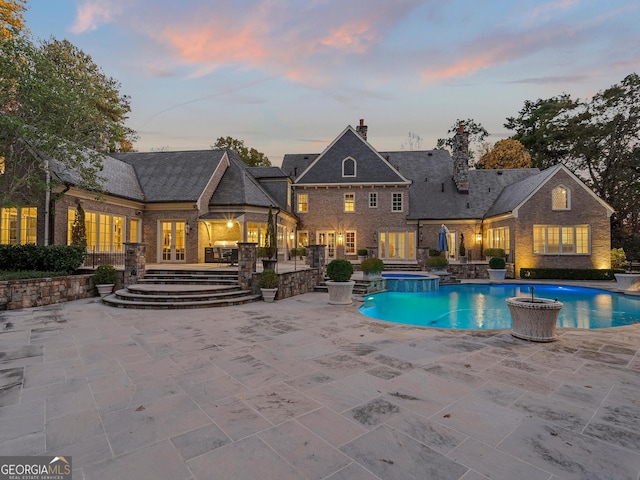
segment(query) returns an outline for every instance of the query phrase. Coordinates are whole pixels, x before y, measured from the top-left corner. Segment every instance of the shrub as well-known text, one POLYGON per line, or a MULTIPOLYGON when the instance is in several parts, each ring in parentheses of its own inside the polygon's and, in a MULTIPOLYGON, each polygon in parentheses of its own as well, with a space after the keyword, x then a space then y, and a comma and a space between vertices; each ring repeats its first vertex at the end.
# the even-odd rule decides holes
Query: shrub
POLYGON ((356 253, 357 253, 358 256, 367 256, 368 254, 368 250, 366 249, 358 249, 356 253))
POLYGON ((327 267, 327 275, 332 281, 339 282, 345 282, 349 281, 354 271, 353 266, 348 260, 340 259, 335 259, 330 262, 327 267))
POLYGON ((567 280, 612 280, 615 278, 614 274, 622 271, 615 269, 584 269, 562 268, 520 268, 520 277, 526 279, 544 279, 567 280))
POLYGON ((86 253, 85 247, 81 246, 63 246, 59 245, 43 246, 31 244, 25 245, 0 245, 0 270, 15 271, 26 271, 31 270, 38 271, 59 272, 70 273, 76 270, 84 261, 86 253))
POLYGON ((506 257, 506 253, 504 249, 500 248, 486 248, 484 251, 486 257, 506 257))
POLYGON ((306 256, 306 248, 302 247, 298 248, 292 248, 290 251, 290 255, 291 257, 298 256, 306 256))
POLYGON ((489 268, 492 269, 505 269, 506 265, 504 258, 500 257, 494 257, 490 259, 489 264, 489 268))
POLYGON ((361 262, 360 267, 362 271, 367 273, 374 272, 379 272, 383 271, 384 267, 383 261, 378 258, 373 257, 365 259, 361 262))
POLYGON ((616 269, 622 269, 626 267, 627 263, 626 255, 623 248, 613 248, 611 251, 611 268, 616 269))
POLYGON ((270 269, 265 269, 260 273, 259 280, 259 288, 278 288, 280 280, 278 274, 274 270, 270 269))
POLYGON ((117 281, 117 272, 115 268, 111 265, 101 265, 96 268, 95 273, 93 276, 93 281, 94 285, 111 284, 115 284, 117 281))
POLYGON ((461 256, 466 256, 466 248, 464 242, 464 234, 462 234, 460 235, 459 254, 461 256))
POLYGON ((440 268, 447 267, 449 263, 448 262, 447 258, 439 256, 431 256, 427 259, 426 264, 427 267, 436 268, 440 268))
POLYGON ((440 252, 436 249, 429 248, 429 257, 438 257, 440 252))

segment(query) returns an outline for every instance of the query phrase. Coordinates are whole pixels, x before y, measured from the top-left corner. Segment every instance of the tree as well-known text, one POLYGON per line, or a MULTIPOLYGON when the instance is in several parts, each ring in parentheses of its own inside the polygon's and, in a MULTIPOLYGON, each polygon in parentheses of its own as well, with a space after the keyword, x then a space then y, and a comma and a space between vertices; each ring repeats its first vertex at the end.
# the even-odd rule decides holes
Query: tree
POLYGON ((273 259, 277 252, 277 247, 276 230, 274 218, 271 205, 269 208, 267 222, 267 228, 265 238, 265 252, 268 259, 273 259))
POLYGON ((559 162, 564 163, 602 198, 616 210, 611 220, 613 246, 623 246, 625 251, 640 254, 640 76, 634 73, 624 78, 622 82, 597 93, 588 101, 573 100, 566 94, 546 100, 527 102, 517 118, 508 118, 505 126, 517 131, 513 138, 519 139, 532 153, 534 166, 542 167, 559 162))
POLYGON ((271 166, 271 163, 268 158, 264 153, 260 152, 253 148, 246 147, 244 141, 227 136, 228 137, 219 137, 211 148, 218 149, 223 149, 227 148, 232 150, 248 165, 253 167, 264 166, 271 166))
MULTIPOLYGON (((469 134, 469 157, 470 159, 474 158, 474 153, 471 148, 471 144, 481 144, 482 142, 489 134, 485 128, 481 124, 470 118, 466 120, 457 119, 453 126, 447 131, 447 134, 455 134, 460 126, 463 125, 465 129, 469 134)), ((450 149, 453 147, 454 137, 450 136, 449 138, 441 138, 437 140, 436 149, 450 149)))
POLYGON ((497 142, 491 150, 481 156, 475 167, 479 169, 506 169, 527 168, 531 168, 531 156, 524 147, 518 140, 510 139, 504 139, 497 142))
POLYGON ((5 175, 0 175, 0 205, 4 206, 31 203, 44 191, 52 187, 52 177, 48 174, 51 162, 56 161, 61 168, 75 172, 78 186, 99 192, 101 184, 102 153, 117 150, 130 150, 136 133, 125 126, 126 114, 130 111, 129 98, 120 94, 118 82, 102 73, 89 56, 66 41, 50 41, 36 45, 27 35, 20 35, 0 40, 0 159, 4 160, 5 175))
POLYGON ((86 228, 85 213, 80 203, 79 202, 76 209, 74 221, 72 225, 71 240, 71 245, 87 246, 86 228))
POLYGON ((12 38, 20 32, 24 27, 24 19, 23 14, 26 10, 26 0, 0 0, 0 39, 5 39, 12 38))

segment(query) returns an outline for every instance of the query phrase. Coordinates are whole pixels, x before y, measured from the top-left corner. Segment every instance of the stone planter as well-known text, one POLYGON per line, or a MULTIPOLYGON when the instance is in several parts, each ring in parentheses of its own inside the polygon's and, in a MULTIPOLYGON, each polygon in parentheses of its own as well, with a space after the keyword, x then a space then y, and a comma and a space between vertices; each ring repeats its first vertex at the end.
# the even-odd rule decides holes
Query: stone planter
POLYGON ((274 300, 277 293, 278 288, 260 288, 262 295, 264 301, 268 303, 272 303, 274 300))
POLYGON ((553 300, 541 298, 516 297, 512 297, 505 300, 510 311, 512 319, 512 329, 511 334, 515 337, 527 340, 539 342, 550 342, 556 339, 555 333, 558 316, 564 303, 553 300))
POLYGON ((382 278, 382 274, 380 271, 376 272, 371 271, 373 272, 363 272, 363 279, 368 281, 377 280, 382 278))
POLYGON ((504 282, 506 273, 506 269, 494 269, 488 268, 490 269, 487 269, 489 276, 490 283, 491 282, 504 282))
POLYGON ((277 264, 277 260, 275 259, 262 259, 263 266, 263 270, 270 269, 275 271, 276 266, 277 264))
POLYGON ((620 290, 627 292, 640 292, 640 274, 621 274, 617 273, 614 274, 617 283, 620 290))
POLYGON ((352 294, 355 281, 340 282, 330 281, 330 280, 326 282, 329 294, 329 304, 340 305, 350 305, 352 302, 352 294))
POLYGON ((114 288, 115 284, 99 284, 95 286, 101 298, 103 298, 108 295, 112 293, 114 288))

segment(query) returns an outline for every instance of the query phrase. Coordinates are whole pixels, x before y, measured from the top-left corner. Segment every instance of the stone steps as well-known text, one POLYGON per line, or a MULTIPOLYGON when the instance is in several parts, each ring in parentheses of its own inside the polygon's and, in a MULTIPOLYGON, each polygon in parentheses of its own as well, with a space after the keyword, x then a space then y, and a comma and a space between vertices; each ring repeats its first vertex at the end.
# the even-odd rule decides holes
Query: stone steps
POLYGON ((103 298, 104 303, 111 306, 123 308, 146 309, 172 309, 205 308, 238 305, 259 300, 262 296, 253 294, 249 291, 241 289, 239 285, 237 272, 233 271, 226 272, 222 271, 214 272, 210 270, 151 270, 136 284, 129 286, 103 298))

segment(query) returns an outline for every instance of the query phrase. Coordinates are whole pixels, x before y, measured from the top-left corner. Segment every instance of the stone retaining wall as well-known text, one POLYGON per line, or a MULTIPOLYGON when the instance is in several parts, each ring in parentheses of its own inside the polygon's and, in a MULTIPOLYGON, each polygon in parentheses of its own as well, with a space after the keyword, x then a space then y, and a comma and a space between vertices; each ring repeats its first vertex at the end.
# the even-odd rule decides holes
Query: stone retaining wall
MULTIPOLYGON (((458 279, 488 279, 489 277, 487 270, 489 265, 485 263, 469 263, 467 264, 449 264, 447 269, 449 273, 458 279)), ((508 263, 506 267, 507 271, 506 278, 515 278, 514 265, 508 263)))
MULTIPOLYGON (((276 300, 282 299, 314 291, 315 286, 319 284, 322 280, 319 275, 319 269, 314 268, 283 273, 279 273, 280 283, 276 296, 276 300)), ((260 294, 259 281, 259 273, 254 273, 252 280, 252 293, 256 294, 260 294)))
POLYGON ((92 297, 96 295, 95 289, 91 279, 92 274, 78 275, 33 279, 0 281, 0 310, 10 310, 42 306, 92 297))

